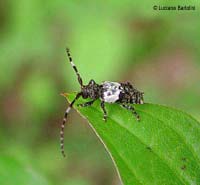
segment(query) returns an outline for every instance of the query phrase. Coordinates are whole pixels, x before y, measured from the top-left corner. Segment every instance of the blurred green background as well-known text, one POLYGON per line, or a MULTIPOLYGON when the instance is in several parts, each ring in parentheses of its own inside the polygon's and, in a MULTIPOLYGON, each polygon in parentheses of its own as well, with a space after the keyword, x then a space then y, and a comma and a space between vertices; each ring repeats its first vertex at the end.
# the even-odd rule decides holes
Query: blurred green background
POLYGON ((70 47, 72 56, 86 84, 92 78, 99 83, 106 80, 117 81, 129 81, 145 92, 145 101, 158 104, 163 104, 179 108, 189 113, 199 120, 200 100, 200 18, 199 6, 197 1, 169 1, 171 5, 183 4, 190 5, 196 5, 196 11, 156 11, 151 8, 155 5, 165 5, 170 4, 166 0, 154 1, 110 0, 106 2, 88 0, 84 1, 72 0, 43 1, 35 0, 9 0, 0 2, 0 132, 0 185, 54 185, 119 185, 120 183, 117 173, 108 154, 85 120, 80 117, 75 111, 71 112, 65 132, 65 147, 67 158, 63 158, 60 153, 59 137, 60 127, 67 102, 59 93, 77 91, 79 87, 75 74, 66 58, 65 47, 70 47))

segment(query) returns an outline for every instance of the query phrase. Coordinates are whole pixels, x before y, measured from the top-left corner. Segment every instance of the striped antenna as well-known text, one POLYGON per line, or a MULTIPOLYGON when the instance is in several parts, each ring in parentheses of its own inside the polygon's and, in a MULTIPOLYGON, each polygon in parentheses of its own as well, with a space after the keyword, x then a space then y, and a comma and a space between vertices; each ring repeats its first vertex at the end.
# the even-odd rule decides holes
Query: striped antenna
POLYGON ((69 59, 70 63, 72 66, 78 78, 78 81, 82 88, 83 84, 82 79, 74 63, 73 62, 70 52, 69 48, 66 48, 66 52, 69 59))
POLYGON ((75 98, 70 104, 66 110, 64 116, 63 121, 61 125, 60 138, 60 146, 61 152, 64 158, 66 156, 64 150, 64 130, 65 124, 67 120, 67 117, 70 111, 73 106, 73 105, 78 98, 83 94, 81 92, 77 94, 75 98))

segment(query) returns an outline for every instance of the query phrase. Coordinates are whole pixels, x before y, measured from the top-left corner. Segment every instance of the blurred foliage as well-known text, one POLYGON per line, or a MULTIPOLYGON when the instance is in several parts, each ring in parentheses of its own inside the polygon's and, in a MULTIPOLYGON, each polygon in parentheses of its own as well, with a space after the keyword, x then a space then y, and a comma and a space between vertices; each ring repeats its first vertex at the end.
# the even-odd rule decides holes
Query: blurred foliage
MULTIPOLYGON (((24 0, 0 1, 0 88, 1 92, 0 97, 1 104, 0 119, 0 145, 1 151, 0 155, 2 166, 7 161, 22 170, 22 178, 32 178, 32 174, 24 168, 28 165, 35 175, 33 179, 38 177, 38 183, 55 184, 119 184, 118 177, 111 161, 105 150, 84 121, 76 114, 71 113, 65 135, 68 155, 67 160, 61 157, 59 149, 59 129, 66 103, 65 99, 58 95, 63 92, 77 91, 79 87, 74 73, 66 58, 65 51, 66 46, 70 47, 75 62, 86 84, 93 77, 98 83, 105 80, 120 81, 129 80, 145 93, 146 102, 160 103, 175 106, 185 110, 200 119, 199 113, 200 107, 199 101, 200 88, 199 84, 200 78, 200 67, 199 63, 200 55, 200 37, 199 10, 200 6, 195 0, 170 2, 170 5, 188 3, 196 6, 196 11, 184 11, 180 12, 164 11, 156 11, 152 9, 153 5, 165 5, 169 2, 164 0, 143 2, 138 0, 134 1, 128 0, 122 1, 110 0, 106 2, 89 0, 85 1, 59 0, 50 2, 35 0, 24 1, 24 0)), ((12 169, 8 168, 7 173, 11 173, 12 169)))
POLYGON ((41 174, 39 174, 33 170, 31 166, 25 165, 16 160, 12 157, 5 156, 1 156, 0 161, 1 166, 0 167, 0 172, 1 176, 0 180, 0 184, 5 184, 3 185, 12 184, 27 184, 32 185, 36 184, 41 185, 45 185, 49 184, 46 179, 43 178, 41 174))

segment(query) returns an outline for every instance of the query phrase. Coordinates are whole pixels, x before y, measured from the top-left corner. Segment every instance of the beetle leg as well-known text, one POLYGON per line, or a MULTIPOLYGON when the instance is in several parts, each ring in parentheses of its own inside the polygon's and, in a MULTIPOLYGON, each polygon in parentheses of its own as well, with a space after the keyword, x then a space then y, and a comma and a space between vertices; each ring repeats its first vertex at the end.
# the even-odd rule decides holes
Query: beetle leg
POLYGON ((101 101, 101 107, 103 111, 104 115, 103 114, 103 119, 106 123, 107 119, 107 113, 105 107, 105 102, 103 101, 101 101))
POLYGON ((121 105, 128 110, 130 110, 135 117, 136 117, 137 121, 140 121, 140 117, 137 112, 136 112, 134 107, 130 105, 124 104, 121 105))
POLYGON ((94 102, 96 100, 94 100, 80 104, 76 105, 78 106, 83 107, 91 106, 94 102))

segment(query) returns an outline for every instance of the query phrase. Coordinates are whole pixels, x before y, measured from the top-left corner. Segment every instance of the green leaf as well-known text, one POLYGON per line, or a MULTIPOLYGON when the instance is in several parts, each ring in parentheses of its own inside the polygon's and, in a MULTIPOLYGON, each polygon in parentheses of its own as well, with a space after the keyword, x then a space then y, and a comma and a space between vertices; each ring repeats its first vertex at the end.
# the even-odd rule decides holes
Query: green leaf
MULTIPOLYGON (((126 185, 141 184, 164 185, 200 184, 200 124, 190 116, 178 110, 159 105, 150 104, 134 105, 138 114, 140 115, 141 121, 137 121, 130 111, 121 108, 119 104, 106 104, 106 108, 108 113, 107 123, 102 120, 103 114, 100 108, 100 101, 98 100, 90 107, 77 107, 76 104, 88 101, 81 99, 76 102, 75 109, 87 119, 97 135, 107 149, 118 170, 123 183, 126 185)), ((65 95, 70 102, 74 99, 75 94, 65 95)))
POLYGON ((0 155, 0 184, 3 185, 44 185, 48 185, 49 183, 40 173, 36 171, 28 164, 24 164, 17 160, 13 157, 5 155, 0 155))

